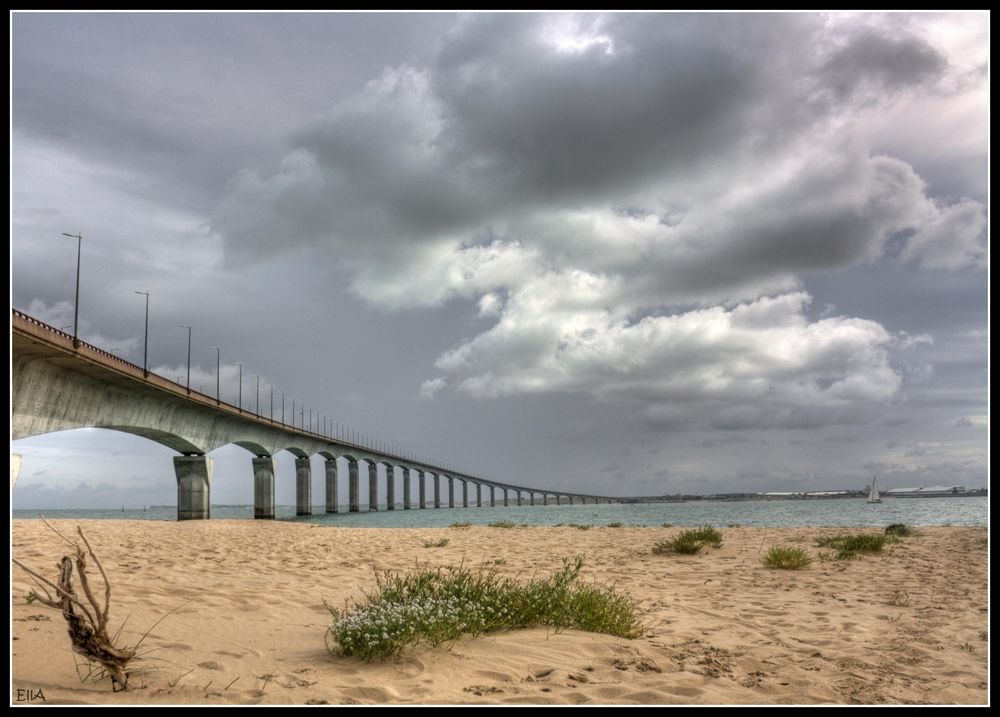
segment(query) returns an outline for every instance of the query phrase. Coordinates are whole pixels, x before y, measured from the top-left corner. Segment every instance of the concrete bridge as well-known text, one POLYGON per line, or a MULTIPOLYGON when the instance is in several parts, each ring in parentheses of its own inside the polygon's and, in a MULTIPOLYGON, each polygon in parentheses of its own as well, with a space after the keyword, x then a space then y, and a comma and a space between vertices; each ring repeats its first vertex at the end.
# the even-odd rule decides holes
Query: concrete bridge
POLYGON ((243 409, 196 391, 137 366, 18 311, 12 310, 12 436, 14 440, 68 429, 98 427, 139 435, 179 452, 173 459, 178 489, 178 520, 209 518, 213 460, 205 454, 224 445, 236 444, 253 454, 254 518, 275 518, 275 453, 286 450, 295 455, 297 515, 309 515, 312 511, 311 455, 325 458, 326 513, 339 512, 337 458, 345 458, 348 466, 349 511, 361 511, 360 463, 367 465, 368 481, 367 511, 376 511, 379 505, 378 464, 384 465, 386 509, 397 509, 395 471, 401 469, 403 490, 402 509, 428 508, 426 478, 433 479, 432 507, 456 507, 455 482, 460 483, 460 506, 619 502, 618 498, 571 493, 500 483, 351 442, 243 409), (411 489, 414 475, 418 481, 415 501, 411 489), (444 501, 441 487, 447 481, 444 501))

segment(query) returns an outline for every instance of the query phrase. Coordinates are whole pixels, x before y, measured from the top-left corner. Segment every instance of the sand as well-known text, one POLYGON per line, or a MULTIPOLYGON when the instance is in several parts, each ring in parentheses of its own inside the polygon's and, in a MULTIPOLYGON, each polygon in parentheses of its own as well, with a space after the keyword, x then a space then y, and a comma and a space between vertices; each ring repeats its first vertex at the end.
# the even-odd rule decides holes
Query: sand
MULTIPOLYGON (((933 526, 890 547, 884 554, 851 561, 817 560, 803 571, 767 570, 757 560, 761 551, 778 544, 799 545, 816 557, 815 537, 843 532, 827 528, 724 528, 724 546, 692 556, 652 555, 652 544, 676 534, 680 528, 470 527, 411 529, 332 528, 286 522, 222 520, 179 522, 54 521, 68 535, 81 524, 110 574, 113 590, 111 626, 128 617, 122 640, 131 644, 170 610, 144 641, 143 673, 133 678, 134 689, 112 694, 110 682, 80 682, 61 613, 25 601, 32 583, 14 567, 12 595, 12 704, 54 704, 444 704, 469 703, 569 704, 986 704, 988 700, 988 618, 986 529, 933 526), (613 584, 637 598, 647 633, 636 640, 572 631, 557 633, 536 629, 463 639, 446 645, 411 647, 399 658, 378 664, 328 654, 323 638, 331 618, 323 602, 339 606, 374 585, 373 565, 391 569, 501 561, 500 572, 525 577, 554 571, 573 554, 585 555, 584 579, 613 584), (424 548, 424 541, 450 538, 446 548, 424 548)), ((66 546, 38 520, 18 520, 12 528, 13 556, 51 576, 66 546)))

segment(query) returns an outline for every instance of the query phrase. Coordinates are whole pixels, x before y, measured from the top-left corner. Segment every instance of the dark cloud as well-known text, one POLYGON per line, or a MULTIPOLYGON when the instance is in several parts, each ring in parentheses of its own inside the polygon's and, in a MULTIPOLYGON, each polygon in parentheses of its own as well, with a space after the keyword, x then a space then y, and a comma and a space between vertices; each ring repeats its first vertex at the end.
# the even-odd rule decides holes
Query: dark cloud
POLYGON ((907 35, 891 36, 869 29, 863 29, 843 43, 821 67, 819 73, 825 86, 834 94, 837 101, 847 101, 860 92, 875 98, 898 89, 924 84, 941 76, 947 65, 947 59, 926 41, 921 38, 907 35))

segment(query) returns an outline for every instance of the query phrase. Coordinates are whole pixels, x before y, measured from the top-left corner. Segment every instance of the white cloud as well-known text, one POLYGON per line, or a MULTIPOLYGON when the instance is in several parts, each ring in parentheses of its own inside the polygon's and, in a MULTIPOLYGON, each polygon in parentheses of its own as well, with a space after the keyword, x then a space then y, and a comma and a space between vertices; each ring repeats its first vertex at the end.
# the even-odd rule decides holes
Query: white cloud
POLYGON ((420 399, 429 400, 433 399, 439 391, 445 388, 447 384, 446 378, 441 377, 423 381, 418 396, 420 399))
POLYGON ((729 309, 715 307, 666 316, 647 316, 634 322, 596 306, 588 310, 577 309, 565 298, 583 283, 570 277, 561 284, 561 292, 549 283, 544 293, 513 293, 496 326, 438 358, 437 367, 453 376, 458 389, 478 398, 527 393, 565 392, 637 401, 659 421, 674 412, 694 422, 726 405, 732 420, 737 406, 753 406, 754 416, 788 415, 793 408, 840 408, 859 403, 883 403, 893 398, 901 381, 888 362, 889 335, 879 324, 859 319, 828 318, 810 324, 803 312, 810 298, 802 292, 758 299, 729 309))

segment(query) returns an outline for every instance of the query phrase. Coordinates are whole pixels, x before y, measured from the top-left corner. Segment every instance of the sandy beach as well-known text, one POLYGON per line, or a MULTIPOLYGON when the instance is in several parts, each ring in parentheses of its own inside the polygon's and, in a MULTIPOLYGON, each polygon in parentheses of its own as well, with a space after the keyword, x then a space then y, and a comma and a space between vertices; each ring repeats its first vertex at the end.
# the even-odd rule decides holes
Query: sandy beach
MULTIPOLYGON (((12 565, 12 704, 51 704, 444 704, 467 703, 568 704, 987 704, 988 695, 987 531, 983 528, 929 527, 888 547, 885 553, 850 561, 819 560, 815 537, 849 532, 827 528, 723 528, 723 547, 688 556, 650 554, 653 543, 676 535, 681 528, 484 527, 408 529, 334 528, 283 522, 221 520, 184 522, 54 521, 67 536, 81 525, 109 573, 113 589, 111 623, 114 629, 127 617, 121 642, 131 644, 167 613, 143 642, 143 673, 132 678, 134 689, 112 694, 110 681, 81 683, 61 614, 24 599, 34 584, 12 565), (437 647, 415 646, 396 659, 377 664, 329 654, 323 640, 331 618, 323 602, 339 606, 374 585, 373 567, 403 571, 419 565, 493 564, 505 575, 550 574, 577 553, 586 557, 582 579, 613 585, 637 599, 647 634, 634 640, 574 631, 554 633, 536 629, 469 638, 437 647), (812 566, 802 571, 767 570, 758 557, 772 545, 800 545, 814 556, 812 566), (424 548, 424 542, 449 538, 447 547, 424 548)), ((13 556, 51 577, 67 546, 38 520, 18 520, 12 528, 13 556)))

